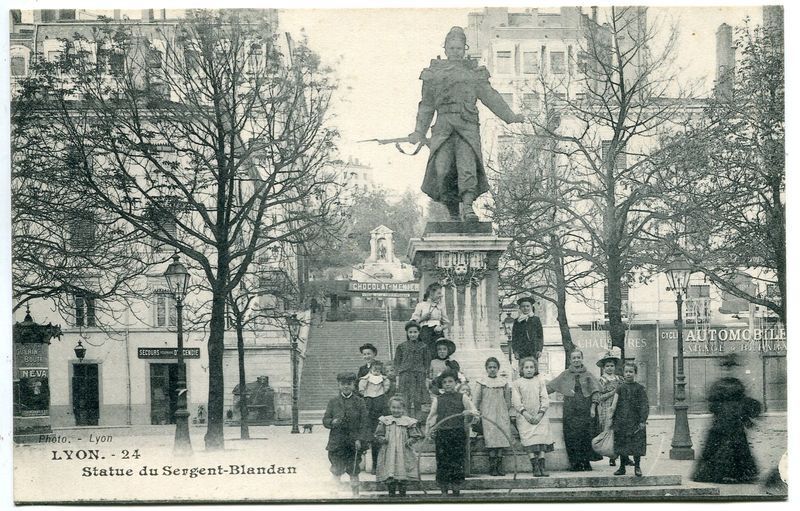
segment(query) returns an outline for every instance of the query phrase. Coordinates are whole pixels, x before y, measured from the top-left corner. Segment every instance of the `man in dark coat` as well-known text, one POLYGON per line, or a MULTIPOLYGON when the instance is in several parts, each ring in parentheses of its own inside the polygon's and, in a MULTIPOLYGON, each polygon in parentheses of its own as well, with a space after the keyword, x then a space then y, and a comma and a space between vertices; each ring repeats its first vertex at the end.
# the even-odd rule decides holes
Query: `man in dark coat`
POLYGON ((534 315, 533 299, 529 297, 522 297, 517 302, 519 306, 520 312, 512 327, 511 347, 516 359, 520 360, 526 357, 533 357, 537 359, 540 357, 544 345, 543 336, 543 328, 540 319, 534 315))
POLYGON ((435 201, 445 205, 453 221, 459 221, 459 203, 463 204, 463 221, 478 221, 472 205, 477 197, 489 190, 481 152, 478 113, 476 103, 479 99, 487 108, 507 123, 523 122, 524 117, 513 112, 500 95, 490 84, 488 70, 471 59, 465 59, 466 37, 462 27, 453 27, 446 36, 444 48, 447 60, 433 59, 429 67, 422 71, 420 78, 423 82, 421 101, 418 108, 415 130, 408 138, 410 142, 416 144, 424 140, 435 113, 437 117, 430 139, 430 154, 421 190, 435 201))
POLYGON ((338 395, 329 401, 323 419, 324 427, 331 430, 326 448, 331 466, 330 471, 338 481, 342 474, 347 473, 350 477, 353 496, 358 495, 359 479, 361 456, 372 436, 369 426, 368 414, 364 399, 355 393, 356 374, 352 373, 341 373, 336 376, 339 390, 338 395))

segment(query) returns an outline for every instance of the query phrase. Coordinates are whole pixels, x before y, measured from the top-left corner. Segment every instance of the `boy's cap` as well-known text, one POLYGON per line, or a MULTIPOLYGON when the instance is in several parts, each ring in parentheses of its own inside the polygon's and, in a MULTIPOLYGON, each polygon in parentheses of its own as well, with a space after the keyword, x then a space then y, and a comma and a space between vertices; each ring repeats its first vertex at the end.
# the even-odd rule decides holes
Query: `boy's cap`
POLYGON ((375 355, 377 355, 378 351, 376 347, 372 344, 370 343, 366 343, 361 346, 360 345, 359 352, 362 353, 365 349, 369 349, 372 350, 375 355))
POLYGON ((342 372, 337 374, 336 378, 337 382, 344 383, 353 383, 358 379, 356 374, 351 372, 342 372))
POLYGON ((415 321, 413 320, 409 320, 405 325, 405 329, 406 333, 411 327, 416 328, 419 330, 421 329, 420 325, 415 321))
POLYGON ((531 306, 535 306, 535 304, 534 299, 530 296, 524 296, 520 298, 515 302, 519 305, 520 305, 525 302, 527 302, 531 304, 531 306))

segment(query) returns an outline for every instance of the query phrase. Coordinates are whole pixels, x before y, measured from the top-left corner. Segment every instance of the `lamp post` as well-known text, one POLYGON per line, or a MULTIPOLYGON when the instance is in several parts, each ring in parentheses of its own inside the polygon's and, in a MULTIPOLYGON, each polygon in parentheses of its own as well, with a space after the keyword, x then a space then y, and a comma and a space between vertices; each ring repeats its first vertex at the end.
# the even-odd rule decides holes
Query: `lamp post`
POLYGON ((680 255, 669 263, 666 270, 671 290, 676 294, 677 316, 676 324, 678 337, 677 354, 677 365, 674 375, 674 401, 675 421, 674 430, 670 453, 670 459, 683 460, 694 460, 694 455, 688 421, 688 407, 686 403, 683 344, 683 298, 688 288, 689 278, 692 272, 689 262, 680 255))
POLYGON ((298 387, 298 341, 300 329, 300 321, 296 313, 287 318, 291 344, 292 385, 292 425, 291 434, 300 434, 299 428, 298 387))
POLYGON ((74 352, 80 363, 81 362, 82 362, 85 357, 86 353, 86 348, 82 345, 82 341, 78 339, 78 344, 74 347, 74 352))
POLYGON ((188 421, 189 413, 187 407, 187 390, 186 372, 183 353, 183 330, 182 315, 183 301, 189 284, 189 272, 179 259, 177 252, 173 257, 173 261, 167 268, 164 274, 169 289, 175 298, 177 317, 177 337, 178 389, 177 409, 175 413, 176 427, 174 446, 174 453, 178 455, 187 455, 192 453, 188 421))
POLYGON ((503 321, 503 325, 505 333, 507 337, 508 357, 510 366, 512 364, 513 356, 511 341, 512 335, 513 325, 515 321, 511 316, 511 312, 506 312, 506 316, 503 321))

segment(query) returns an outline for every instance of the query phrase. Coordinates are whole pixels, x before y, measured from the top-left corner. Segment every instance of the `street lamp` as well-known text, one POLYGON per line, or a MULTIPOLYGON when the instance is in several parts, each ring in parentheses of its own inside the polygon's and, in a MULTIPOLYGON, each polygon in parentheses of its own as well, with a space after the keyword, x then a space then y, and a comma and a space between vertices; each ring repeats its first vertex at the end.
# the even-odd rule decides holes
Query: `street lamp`
POLYGON ((683 344, 683 297, 686 293, 690 276, 692 272, 689 262, 683 256, 678 256, 667 265, 666 272, 669 280, 670 288, 676 295, 677 315, 676 325, 678 338, 677 353, 677 366, 674 379, 674 401, 675 421, 674 430, 670 453, 670 459, 683 460, 694 460, 694 452, 690 435, 688 419, 688 407, 686 403, 683 344))
POLYGON ((174 446, 174 453, 180 455, 187 455, 192 453, 188 422, 189 414, 187 407, 187 388, 186 373, 183 352, 183 329, 182 316, 183 300, 187 291, 189 280, 189 272, 179 259, 177 252, 173 257, 173 261, 167 268, 164 274, 169 290, 175 298, 177 317, 177 337, 178 389, 177 409, 175 413, 176 427, 174 446))
POLYGON ((509 364, 512 364, 513 355, 512 350, 511 342, 513 327, 515 320, 511 316, 511 312, 506 312, 506 316, 503 321, 503 327, 505 331, 507 338, 508 354, 509 364))
POLYGON ((82 345, 82 341, 78 339, 78 344, 74 347, 74 352, 76 356, 79 360, 79 362, 82 362, 85 357, 86 353, 86 348, 82 345))
POLYGON ((291 344, 292 385, 292 425, 291 434, 299 434, 299 422, 298 393, 298 341, 301 323, 296 313, 287 318, 291 344))

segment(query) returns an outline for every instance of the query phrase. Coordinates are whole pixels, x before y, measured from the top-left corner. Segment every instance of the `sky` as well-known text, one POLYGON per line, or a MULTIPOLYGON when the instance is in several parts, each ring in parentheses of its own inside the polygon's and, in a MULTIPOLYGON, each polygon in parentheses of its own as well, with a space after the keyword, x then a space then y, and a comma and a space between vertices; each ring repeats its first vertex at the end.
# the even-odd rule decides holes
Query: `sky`
MULTIPOLYGON (((339 146, 343 159, 355 158, 374 167, 377 181, 393 191, 401 192, 407 188, 418 189, 421 183, 428 151, 424 149, 415 157, 403 156, 392 146, 355 142, 362 139, 403 137, 413 130, 421 85, 419 74, 432 58, 443 54, 442 45, 445 34, 454 25, 466 26, 468 13, 480 8, 466 9, 351 9, 283 10, 280 14, 281 29, 298 38, 302 30, 308 38, 310 47, 319 53, 325 62, 333 67, 340 84, 336 96, 334 124, 339 128, 341 135, 339 146)), ((665 27, 675 23, 680 33, 676 52, 676 65, 682 68, 681 78, 690 81, 705 79, 706 87, 710 86, 714 76, 715 64, 715 33, 721 22, 737 27, 747 15, 760 24, 761 8, 738 7, 673 8, 649 8, 648 21, 659 19, 665 27)))
MULTIPOLYGON (((307 35, 309 44, 333 70, 338 83, 333 110, 333 123, 340 131, 339 149, 341 160, 356 159, 373 167, 376 182, 398 194, 407 189, 418 190, 421 184, 428 152, 425 148, 414 158, 401 154, 392 146, 356 142, 363 139, 403 137, 413 131, 421 85, 419 74, 437 54, 444 58, 442 47, 444 36, 452 26, 466 26, 469 13, 481 10, 481 2, 470 8, 387 8, 375 9, 346 7, 280 9, 280 31, 290 32, 295 40, 307 35)), ((756 24, 761 22, 761 7, 732 6, 649 8, 648 23, 659 23, 665 38, 670 25, 676 26, 679 34, 675 65, 682 69, 679 77, 687 83, 700 80, 708 91, 712 84, 715 70, 715 33, 721 22, 738 27, 748 15, 756 24)), ((121 10, 132 19, 141 17, 141 10, 121 10)), ((111 10, 88 7, 87 12, 110 15, 111 10)), ((179 16, 182 10, 167 9, 167 17, 179 16)), ((555 6, 553 2, 537 2, 537 6, 555 6)), ((482 4, 507 5, 501 2, 488 0, 482 4)), ((344 3, 340 1, 322 5, 338 6, 344 3)), ((413 5, 427 5, 421 2, 406 2, 413 5)), ((482 115, 492 115, 484 109, 482 115)), ((33 14, 25 13, 25 19, 33 14)))

